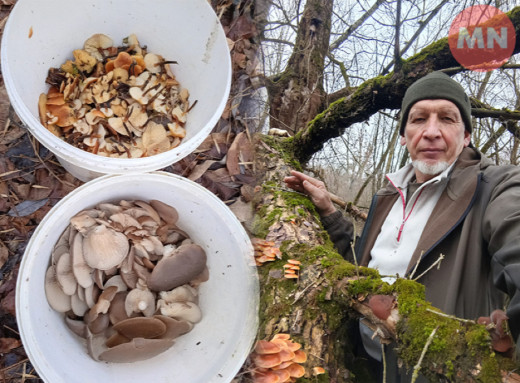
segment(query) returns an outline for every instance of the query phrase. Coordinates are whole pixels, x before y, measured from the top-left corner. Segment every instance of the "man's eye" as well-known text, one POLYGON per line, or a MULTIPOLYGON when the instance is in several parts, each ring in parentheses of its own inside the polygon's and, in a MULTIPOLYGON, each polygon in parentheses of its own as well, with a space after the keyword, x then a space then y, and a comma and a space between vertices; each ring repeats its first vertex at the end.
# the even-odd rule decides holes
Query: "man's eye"
POLYGON ((414 117, 411 122, 414 123, 419 123, 425 120, 423 117, 414 117))

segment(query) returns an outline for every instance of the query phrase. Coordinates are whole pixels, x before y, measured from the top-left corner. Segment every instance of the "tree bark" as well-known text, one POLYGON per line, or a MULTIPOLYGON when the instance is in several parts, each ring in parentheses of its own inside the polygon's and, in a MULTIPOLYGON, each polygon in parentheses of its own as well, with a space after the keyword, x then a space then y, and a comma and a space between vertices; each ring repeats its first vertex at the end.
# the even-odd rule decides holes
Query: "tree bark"
POLYGON ((299 131, 324 107, 325 93, 323 87, 323 78, 324 62, 328 49, 330 34, 333 0, 308 0, 306 4, 299 26, 294 50, 283 73, 279 75, 274 79, 268 82, 267 87, 270 103, 270 128, 285 129, 292 135, 299 131))

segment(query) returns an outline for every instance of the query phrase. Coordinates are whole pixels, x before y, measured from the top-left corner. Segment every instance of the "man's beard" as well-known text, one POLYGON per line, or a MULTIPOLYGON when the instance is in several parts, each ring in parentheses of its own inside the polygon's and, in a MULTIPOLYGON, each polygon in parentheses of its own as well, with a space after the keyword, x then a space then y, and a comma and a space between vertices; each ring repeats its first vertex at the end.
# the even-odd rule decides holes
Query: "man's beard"
POLYGON ((439 161, 435 163, 431 164, 424 161, 415 160, 411 163, 415 169, 423 174, 428 175, 436 176, 444 171, 449 167, 449 163, 445 161, 439 161))

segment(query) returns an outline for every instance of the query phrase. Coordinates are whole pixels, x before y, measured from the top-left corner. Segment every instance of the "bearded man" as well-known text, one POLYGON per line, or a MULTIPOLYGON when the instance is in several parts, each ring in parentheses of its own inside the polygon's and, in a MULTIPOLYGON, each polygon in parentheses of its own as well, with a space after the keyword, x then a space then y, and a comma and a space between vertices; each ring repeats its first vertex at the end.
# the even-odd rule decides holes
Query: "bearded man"
MULTIPOLYGON (((406 146, 412 162, 395 173, 387 174, 388 185, 374 196, 361 237, 356 242, 356 255, 358 264, 377 269, 391 283, 397 276, 424 275, 417 281, 425 285, 426 299, 444 312, 458 317, 472 319, 487 317, 496 310, 505 310, 507 295, 510 299, 507 309, 510 329, 516 341, 520 332, 520 173, 517 166, 496 166, 471 145, 471 108, 469 99, 461 85, 442 72, 434 72, 417 81, 409 87, 402 102, 400 126, 401 144, 406 146), (438 267, 428 268, 444 256, 438 267)), ((351 244, 353 240, 353 225, 334 206, 323 183, 302 173, 293 171, 285 180, 287 186, 309 196, 319 211, 323 224, 341 255, 352 261, 351 244)), ((363 324, 360 331, 365 350, 375 361, 381 361, 381 347, 372 340, 372 332, 363 324)), ((387 381, 406 381, 410 378, 397 371, 387 376, 387 381)))

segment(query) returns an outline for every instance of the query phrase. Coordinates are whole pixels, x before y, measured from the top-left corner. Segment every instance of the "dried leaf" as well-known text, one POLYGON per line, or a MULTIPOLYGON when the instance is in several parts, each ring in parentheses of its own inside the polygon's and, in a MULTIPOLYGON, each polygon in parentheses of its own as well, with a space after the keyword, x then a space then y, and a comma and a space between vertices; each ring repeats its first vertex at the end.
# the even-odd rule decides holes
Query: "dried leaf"
POLYGON ((4 128, 6 124, 9 117, 9 109, 10 105, 6 90, 4 84, 2 84, 4 83, 0 84, 0 132, 4 131, 4 128))
POLYGON ((245 132, 240 132, 236 137, 228 151, 227 157, 226 166, 231 176, 237 175, 243 173, 240 167, 240 163, 247 162, 251 162, 253 158, 253 149, 251 143, 248 138, 245 132))
POLYGON ((237 196, 240 190, 233 188, 229 187, 220 183, 215 182, 205 174, 198 180, 202 185, 215 194, 224 201, 228 201, 232 198, 237 196))
POLYGON ((234 51, 232 58, 233 64, 234 64, 240 68, 244 69, 245 67, 246 69, 247 62, 246 55, 241 53, 235 52, 234 51))
POLYGON ((2 245, 0 245, 0 269, 1 269, 3 265, 4 265, 8 258, 9 254, 8 248, 2 245))
POLYGON ((200 178, 216 161, 207 160, 196 166, 195 167, 192 172, 189 176, 188 179, 194 181, 200 178))
POLYGON ((0 338, 0 353, 7 353, 16 348, 20 347, 21 345, 21 341, 17 339, 13 338, 0 338))
POLYGON ((257 35, 258 33, 256 26, 253 20, 248 15, 244 14, 237 18, 233 26, 229 32, 228 37, 235 41, 243 39, 248 39, 257 35))
POLYGON ((8 213, 9 216, 14 217, 24 217, 32 214, 38 210, 42 207, 48 202, 48 198, 40 200, 27 200, 20 203, 11 209, 8 213))
POLYGON ((16 315, 15 302, 15 289, 13 289, 3 298, 1 302, 0 307, 3 311, 10 314, 14 316, 16 315))
POLYGON ((252 222, 253 218, 253 211, 252 204, 243 201, 242 198, 238 198, 234 203, 229 206, 229 207, 241 223, 246 224, 252 222))

